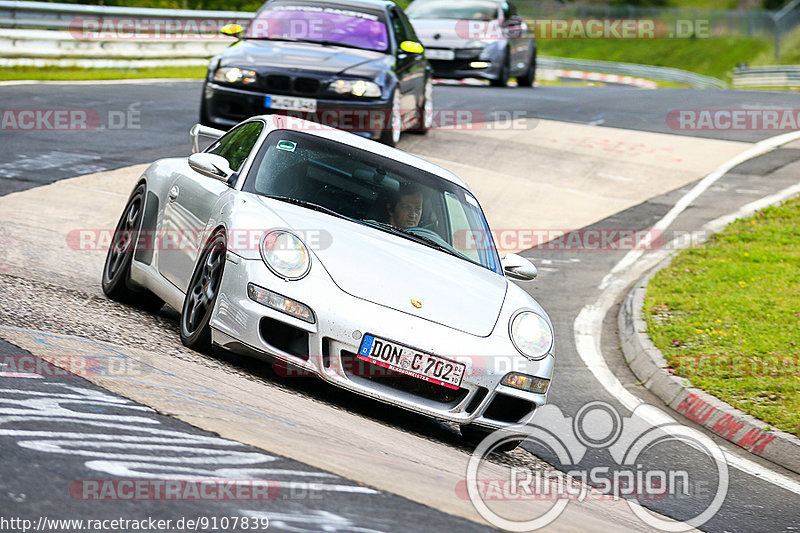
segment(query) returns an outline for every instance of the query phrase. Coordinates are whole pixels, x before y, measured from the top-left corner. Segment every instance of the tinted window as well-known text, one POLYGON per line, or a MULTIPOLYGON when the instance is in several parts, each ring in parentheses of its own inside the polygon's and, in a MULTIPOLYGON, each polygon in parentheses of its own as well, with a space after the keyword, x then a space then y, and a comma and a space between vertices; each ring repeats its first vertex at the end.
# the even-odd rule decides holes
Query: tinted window
POLYGON ((255 121, 243 125, 230 131, 224 136, 209 147, 206 152, 218 155, 227 159, 233 171, 238 171, 241 166, 247 158, 251 151, 264 127, 263 123, 259 121, 255 121))
POLYGON ((390 9, 390 17, 393 30, 398 46, 401 42, 411 40, 411 36, 410 36, 406 27, 403 21, 395 9, 390 9))
POLYGON ((389 43, 387 29, 382 16, 378 13, 356 10, 349 7, 323 7, 309 4, 275 3, 259 12, 245 33, 245 38, 274 39, 334 43, 339 45, 378 51, 386 51, 389 43))

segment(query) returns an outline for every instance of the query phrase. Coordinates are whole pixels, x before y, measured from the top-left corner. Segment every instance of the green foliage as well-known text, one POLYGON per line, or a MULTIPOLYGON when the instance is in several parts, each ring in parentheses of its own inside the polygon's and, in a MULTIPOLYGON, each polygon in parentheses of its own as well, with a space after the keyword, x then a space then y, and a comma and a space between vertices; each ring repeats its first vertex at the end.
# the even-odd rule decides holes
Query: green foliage
POLYGON ((46 68, 26 67, 0 68, 0 80, 97 80, 120 79, 171 78, 187 78, 204 79, 206 72, 206 66, 196 67, 175 67, 111 69, 68 68, 50 67, 46 68))
POLYGON ((749 63, 761 53, 771 50, 771 42, 766 39, 728 36, 702 39, 607 40, 542 40, 538 42, 540 54, 549 56, 636 63, 677 68, 723 79, 729 79, 734 68, 739 62, 749 63))
POLYGON ((800 268, 800 198, 778 207, 765 209, 750 218, 738 220, 704 244, 678 254, 669 267, 658 272, 649 283, 645 305, 648 332, 676 374, 690 379, 693 384, 784 431, 800 435, 800 268))

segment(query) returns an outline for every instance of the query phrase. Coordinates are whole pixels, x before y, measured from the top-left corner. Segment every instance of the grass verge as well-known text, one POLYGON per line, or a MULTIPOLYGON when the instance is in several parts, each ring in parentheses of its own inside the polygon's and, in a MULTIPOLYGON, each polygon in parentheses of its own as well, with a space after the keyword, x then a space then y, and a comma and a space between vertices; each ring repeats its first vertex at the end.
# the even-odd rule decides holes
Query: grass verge
POLYGON ((800 197, 777 207, 765 209, 746 219, 737 220, 703 244, 678 254, 669 267, 658 272, 649 283, 644 306, 649 335, 661 351, 675 375, 689 378, 693 384, 774 427, 800 436, 800 267, 800 197))
POLYGON ((68 67, 48 67, 44 68, 32 67, 6 67, 0 68, 0 80, 10 81, 15 80, 36 80, 57 81, 129 79, 162 78, 191 78, 204 79, 206 72, 206 66, 194 66, 192 67, 167 67, 145 68, 107 69, 68 67))
POLYGON ((538 44, 540 54, 549 56, 634 63, 677 68, 725 80, 730 81, 733 69, 740 63, 750 63, 757 57, 767 58, 772 51, 772 45, 768 39, 729 36, 700 39, 658 39, 645 41, 637 40, 540 40, 538 44))

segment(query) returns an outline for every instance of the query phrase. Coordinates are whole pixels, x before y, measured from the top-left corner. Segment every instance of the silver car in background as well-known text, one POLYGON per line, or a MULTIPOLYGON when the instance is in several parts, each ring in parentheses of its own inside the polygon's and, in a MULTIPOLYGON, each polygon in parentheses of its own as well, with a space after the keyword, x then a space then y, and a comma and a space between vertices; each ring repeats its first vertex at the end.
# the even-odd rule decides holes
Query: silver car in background
POLYGON ((536 301, 508 279, 529 280, 537 275, 534 265, 513 253, 501 261, 479 204, 467 185, 454 174, 412 155, 342 131, 285 116, 269 115, 250 118, 226 133, 197 125, 192 134, 219 136, 204 152, 155 162, 143 173, 120 218, 103 270, 103 290, 110 298, 156 309, 164 302, 181 311, 180 336, 185 346, 206 351, 213 345, 276 362, 287 372, 309 373, 356 393, 460 425, 465 436, 475 441, 491 430, 529 420, 546 399, 554 364, 554 344, 551 321, 536 301))
POLYGON ((425 54, 430 63, 437 78, 459 79, 470 78, 481 78, 489 80, 492 86, 506 86, 510 77, 517 77, 518 86, 532 86, 535 80, 537 49, 533 33, 525 22, 518 14, 515 6, 510 2, 502 0, 415 0, 405 11, 425 49, 425 54))

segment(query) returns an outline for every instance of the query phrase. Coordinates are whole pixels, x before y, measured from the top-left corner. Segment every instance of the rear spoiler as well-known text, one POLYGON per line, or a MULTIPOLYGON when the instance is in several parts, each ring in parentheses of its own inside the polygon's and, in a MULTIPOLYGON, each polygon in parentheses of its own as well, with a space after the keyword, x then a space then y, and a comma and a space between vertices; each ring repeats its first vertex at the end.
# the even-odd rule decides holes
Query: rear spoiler
POLYGON ((206 137, 216 139, 220 137, 227 132, 199 124, 195 124, 190 130, 190 134, 192 137, 192 153, 196 153, 199 152, 199 137, 206 137))

